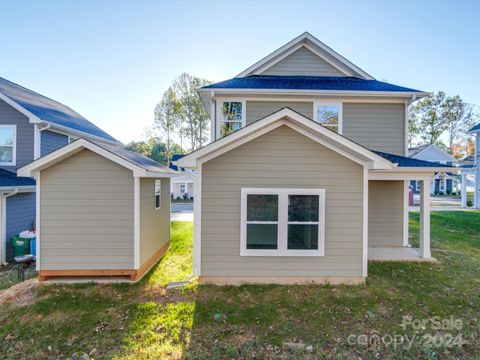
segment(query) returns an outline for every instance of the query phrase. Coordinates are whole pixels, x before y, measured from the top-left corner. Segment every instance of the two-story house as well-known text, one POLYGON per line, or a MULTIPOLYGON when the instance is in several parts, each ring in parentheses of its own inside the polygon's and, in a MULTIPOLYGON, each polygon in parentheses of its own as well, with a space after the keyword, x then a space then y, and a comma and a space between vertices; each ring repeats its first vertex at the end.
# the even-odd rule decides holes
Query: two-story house
POLYGON ((107 144, 120 144, 117 140, 65 105, 0 77, 0 227, 1 231, 0 264, 4 264, 14 258, 10 240, 13 235, 18 235, 22 230, 35 229, 36 209, 35 180, 30 178, 16 176, 16 170, 24 165, 49 153, 67 144, 73 139, 81 137, 107 144))
POLYGON ((432 261, 430 250, 430 183, 435 173, 451 170, 449 166, 408 158, 407 134, 408 128, 408 106, 428 93, 379 81, 308 33, 304 33, 262 59, 231 79, 203 87, 197 91, 211 120, 213 142, 177 161, 178 166, 194 169, 198 172, 195 185, 194 269, 201 282, 224 284, 251 282, 297 283, 301 282, 332 283, 364 283, 369 261, 381 260, 432 261), (412 249, 408 243, 408 185, 410 180, 419 181, 421 189, 420 228, 420 249, 412 249))
MULTIPOLYGON (((423 145, 412 147, 408 149, 408 156, 415 159, 423 160, 458 167, 458 161, 452 156, 433 144, 428 145, 423 145)), ((431 194, 436 194, 447 195, 459 191, 459 182, 458 175, 451 173, 437 173, 431 183, 431 194)), ((420 188, 419 183, 414 180, 410 181, 410 185, 414 193, 420 193, 420 188)))

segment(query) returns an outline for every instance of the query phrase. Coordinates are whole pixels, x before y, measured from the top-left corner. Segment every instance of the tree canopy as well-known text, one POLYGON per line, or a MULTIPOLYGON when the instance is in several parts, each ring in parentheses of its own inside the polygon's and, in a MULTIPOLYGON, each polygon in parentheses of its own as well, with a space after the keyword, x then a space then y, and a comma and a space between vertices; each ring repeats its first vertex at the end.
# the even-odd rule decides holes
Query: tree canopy
POLYGON ((466 133, 470 127, 478 121, 478 116, 475 114, 473 106, 463 101, 459 95, 451 96, 447 96, 444 91, 440 91, 415 103, 410 109, 409 116, 409 139, 408 137, 409 146, 413 146, 415 143, 428 144, 434 144, 445 149, 451 154, 461 157, 468 153, 468 136, 466 133))

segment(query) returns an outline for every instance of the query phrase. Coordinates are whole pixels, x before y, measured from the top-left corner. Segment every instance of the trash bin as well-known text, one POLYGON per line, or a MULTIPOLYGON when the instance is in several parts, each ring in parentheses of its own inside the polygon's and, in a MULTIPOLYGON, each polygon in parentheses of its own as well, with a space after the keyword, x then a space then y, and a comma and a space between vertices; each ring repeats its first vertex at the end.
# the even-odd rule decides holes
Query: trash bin
POLYGON ((36 256, 36 238, 31 238, 30 245, 30 254, 34 256, 36 256))
POLYGON ((14 251, 14 257, 18 256, 22 256, 30 253, 30 240, 32 239, 26 238, 22 238, 18 236, 12 236, 12 244, 14 251))

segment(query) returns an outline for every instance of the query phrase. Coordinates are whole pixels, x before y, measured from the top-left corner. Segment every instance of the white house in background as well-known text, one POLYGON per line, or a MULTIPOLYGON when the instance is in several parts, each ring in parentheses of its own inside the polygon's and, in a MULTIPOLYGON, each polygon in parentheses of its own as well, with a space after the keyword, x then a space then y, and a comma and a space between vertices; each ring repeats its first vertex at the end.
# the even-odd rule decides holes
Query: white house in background
POLYGON ((474 187, 474 208, 479 209, 480 207, 480 167, 479 163, 480 159, 480 123, 469 129, 468 134, 475 135, 475 151, 472 159, 466 158, 461 168, 462 182, 462 191, 461 195, 462 201, 462 207, 466 207, 467 199, 467 186, 469 178, 473 176, 475 178, 474 187))
MULTIPOLYGON (((408 149, 408 156, 415 159, 428 161, 441 164, 453 166, 458 166, 458 161, 453 157, 435 145, 424 145, 413 147, 408 149)), ((460 182, 457 176, 453 173, 437 173, 431 183, 431 194, 442 194, 444 195, 460 191, 460 182)), ((415 193, 420 193, 420 184, 415 180, 410 181, 410 185, 415 193)))
POLYGON ((178 171, 181 174, 177 177, 171 179, 171 195, 173 199, 179 199, 177 198, 185 199, 185 198, 189 199, 193 198, 194 192, 194 184, 196 173, 190 169, 180 168, 177 165, 177 160, 185 156, 180 154, 176 154, 172 156, 172 159, 169 166, 172 170, 178 171))

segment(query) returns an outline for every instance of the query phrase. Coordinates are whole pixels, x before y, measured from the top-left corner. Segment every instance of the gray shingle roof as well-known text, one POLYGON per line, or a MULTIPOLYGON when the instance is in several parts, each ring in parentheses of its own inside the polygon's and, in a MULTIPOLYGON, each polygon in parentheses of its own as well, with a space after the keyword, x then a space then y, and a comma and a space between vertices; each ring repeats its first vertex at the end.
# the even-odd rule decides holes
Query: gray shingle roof
POLYGON ((455 168, 455 167, 448 165, 441 164, 433 162, 415 159, 413 158, 396 155, 377 151, 370 150, 379 155, 392 162, 393 163, 398 164, 398 167, 427 167, 440 168, 438 167, 445 168, 455 168))
POLYGON ((18 177, 15 173, 2 169, 0 169, 0 187, 10 187, 12 188, 22 186, 32 186, 32 188, 36 184, 34 179, 27 177, 18 177))
POLYGON ((430 145, 426 144, 425 145, 421 145, 414 147, 409 148, 408 151, 408 156, 411 157, 415 156, 416 155, 425 149, 430 145))
POLYGON ((40 94, 0 77, 0 92, 14 102, 43 121, 56 125, 78 131, 107 140, 107 141, 119 143, 120 142, 101 129, 67 106, 40 94))
POLYGON ((168 167, 161 164, 141 154, 125 149, 120 146, 112 145, 90 140, 87 140, 119 157, 136 165, 148 171, 161 172, 170 173, 175 174, 176 172, 168 167))

